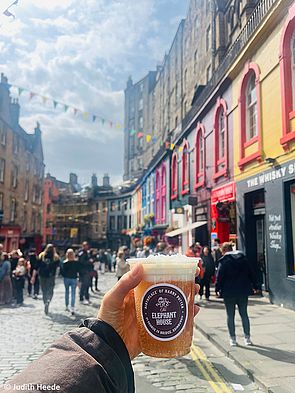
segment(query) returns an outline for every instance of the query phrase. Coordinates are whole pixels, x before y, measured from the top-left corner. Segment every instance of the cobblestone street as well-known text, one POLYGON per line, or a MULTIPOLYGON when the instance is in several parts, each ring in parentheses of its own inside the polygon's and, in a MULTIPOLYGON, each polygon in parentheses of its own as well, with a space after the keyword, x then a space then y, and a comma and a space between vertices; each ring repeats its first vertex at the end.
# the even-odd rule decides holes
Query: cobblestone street
MULTIPOLYGON (((43 303, 41 299, 35 300, 25 296, 25 306, 20 308, 0 308, 0 346, 1 350, 0 359, 0 383, 4 383, 21 370, 30 362, 39 357, 54 340, 66 331, 77 326, 82 318, 95 316, 102 298, 101 294, 94 294, 91 298, 92 303, 88 306, 78 304, 76 316, 72 316, 65 311, 64 300, 64 287, 61 279, 57 279, 54 297, 51 306, 49 315, 45 316, 43 312, 43 303)), ((168 391, 175 393, 205 393, 210 392, 225 393, 237 391, 254 392, 260 391, 254 383, 227 358, 202 336, 199 332, 195 331, 193 350, 190 355, 179 359, 172 359, 168 360, 151 358, 141 355, 134 362, 134 368, 136 376, 136 391, 146 393, 158 393, 168 391)), ((114 274, 108 273, 100 277, 98 286, 104 294, 116 281, 114 274)))

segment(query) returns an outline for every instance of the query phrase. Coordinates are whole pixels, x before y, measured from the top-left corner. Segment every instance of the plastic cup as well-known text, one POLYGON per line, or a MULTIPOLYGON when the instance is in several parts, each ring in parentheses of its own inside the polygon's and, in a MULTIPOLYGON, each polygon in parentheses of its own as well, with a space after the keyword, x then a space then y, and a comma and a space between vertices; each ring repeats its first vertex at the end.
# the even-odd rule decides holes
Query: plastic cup
POLYGON ((149 356, 163 358, 173 358, 183 356, 189 353, 192 342, 193 330, 195 285, 195 277, 197 266, 198 258, 191 258, 181 255, 166 256, 164 255, 159 255, 146 258, 132 259, 127 260, 132 269, 137 263, 142 263, 144 270, 144 278, 135 289, 135 298, 136 312, 142 350, 143 353, 149 356))

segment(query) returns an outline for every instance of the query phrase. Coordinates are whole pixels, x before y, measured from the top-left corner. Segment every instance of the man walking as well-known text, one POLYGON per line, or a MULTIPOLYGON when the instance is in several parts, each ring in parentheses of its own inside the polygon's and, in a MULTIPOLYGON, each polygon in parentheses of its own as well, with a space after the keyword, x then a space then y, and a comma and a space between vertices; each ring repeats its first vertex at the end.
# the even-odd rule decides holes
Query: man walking
POLYGON ((91 272, 93 268, 90 255, 88 242, 84 241, 82 245, 82 249, 79 251, 78 255, 80 266, 79 275, 81 284, 80 291, 80 302, 83 302, 83 304, 88 305, 90 304, 89 299, 89 290, 91 283, 91 272))
POLYGON ((235 310, 237 304, 242 321, 245 345, 252 345, 250 337, 250 324, 247 311, 248 301, 248 297, 252 292, 255 287, 255 279, 248 261, 244 254, 240 251, 232 251, 232 247, 231 243, 224 243, 222 247, 222 257, 219 261, 216 284, 216 292, 220 294, 223 297, 227 315, 227 324, 230 337, 230 346, 236 346, 237 344, 235 330, 235 310))

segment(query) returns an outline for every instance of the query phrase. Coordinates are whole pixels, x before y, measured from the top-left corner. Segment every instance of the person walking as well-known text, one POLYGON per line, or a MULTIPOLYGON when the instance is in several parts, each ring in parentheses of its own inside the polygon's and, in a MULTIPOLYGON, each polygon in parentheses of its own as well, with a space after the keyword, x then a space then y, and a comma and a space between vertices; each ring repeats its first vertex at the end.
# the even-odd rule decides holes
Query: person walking
POLYGON ((90 305, 89 296, 89 289, 91 285, 91 273, 93 269, 93 265, 90 259, 89 246, 88 242, 84 241, 86 242, 83 242, 81 250, 78 252, 78 256, 80 265, 80 271, 79 275, 81 287, 80 285, 80 302, 86 305, 90 305))
POLYGON ((108 271, 111 272, 112 272, 112 259, 111 250, 109 249, 107 249, 106 254, 105 252, 106 256, 108 271))
POLYGON ((7 253, 1 253, 0 256, 0 306, 3 305, 8 305, 11 303, 12 299, 12 284, 10 274, 11 276, 11 265, 7 253))
POLYGON ((107 262, 106 256, 104 250, 99 250, 99 253, 97 258, 100 264, 100 268, 101 274, 104 274, 105 272, 105 270, 107 262))
POLYGON ((244 341, 245 345, 252 345, 250 334, 250 323, 247 310, 249 296, 256 287, 255 278, 249 263, 243 252, 239 251, 232 251, 232 247, 231 243, 224 243, 222 246, 222 252, 223 256, 219 261, 219 265, 217 273, 216 286, 216 292, 220 294, 223 297, 227 315, 227 324, 230 337, 230 346, 237 346, 235 327, 235 311, 237 306, 241 317, 244 334, 244 341))
POLYGON ((66 252, 66 257, 62 264, 61 269, 61 273, 64 279, 65 293, 65 301, 66 311, 70 311, 72 315, 75 315, 75 307, 76 291, 78 274, 80 269, 79 263, 75 256, 74 250, 69 248, 66 252), (69 308, 69 293, 71 289, 71 308, 69 308))
POLYGON ((29 295, 33 297, 36 301, 38 299, 40 284, 38 270, 38 259, 36 253, 36 249, 32 248, 29 253, 30 269, 30 287, 28 286, 29 295))
POLYGON ((126 262, 125 258, 124 251, 119 251, 118 253, 116 267, 116 277, 118 278, 118 282, 122 277, 123 275, 127 273, 130 269, 130 267, 128 263, 126 262))
POLYGON ((54 293, 55 279, 56 271, 59 265, 60 259, 59 255, 57 254, 53 244, 48 244, 43 252, 39 253, 39 268, 38 270, 39 274, 42 293, 43 295, 44 311, 47 316, 49 312, 49 306, 52 299, 54 293))
POLYGON ((15 280, 16 296, 16 302, 17 306, 22 306, 24 301, 23 294, 26 272, 26 260, 23 258, 19 258, 16 268, 12 273, 15 280))
POLYGON ((222 256, 222 252, 220 244, 220 240, 221 239, 218 238, 214 239, 214 254, 213 252, 215 264, 216 268, 218 268, 219 260, 220 260, 222 256))
POLYGON ((205 246, 201 255, 203 269, 204 269, 203 277, 200 282, 200 288, 199 295, 200 293, 200 298, 202 298, 204 291, 204 286, 205 288, 205 294, 206 300, 209 300, 210 296, 210 285, 212 276, 214 276, 215 272, 215 265, 213 257, 210 248, 207 246, 205 246))

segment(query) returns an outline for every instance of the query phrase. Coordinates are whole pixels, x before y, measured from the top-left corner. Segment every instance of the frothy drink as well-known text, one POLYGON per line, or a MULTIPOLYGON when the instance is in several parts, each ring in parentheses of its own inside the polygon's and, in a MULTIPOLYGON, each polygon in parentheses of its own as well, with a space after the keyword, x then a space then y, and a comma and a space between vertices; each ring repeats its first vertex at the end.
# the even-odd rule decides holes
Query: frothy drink
POLYGON ((165 256, 151 256, 145 259, 132 259, 128 261, 132 267, 137 263, 141 263, 144 268, 144 278, 140 284, 135 288, 135 297, 136 311, 142 349, 144 354, 155 357, 168 358, 183 356, 189 353, 192 341, 193 330, 195 283, 195 275, 197 267, 197 258, 189 258, 181 255, 165 256))

